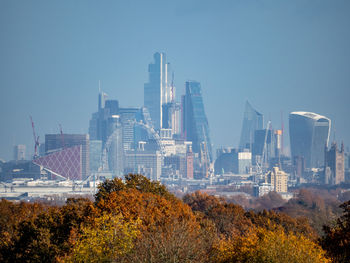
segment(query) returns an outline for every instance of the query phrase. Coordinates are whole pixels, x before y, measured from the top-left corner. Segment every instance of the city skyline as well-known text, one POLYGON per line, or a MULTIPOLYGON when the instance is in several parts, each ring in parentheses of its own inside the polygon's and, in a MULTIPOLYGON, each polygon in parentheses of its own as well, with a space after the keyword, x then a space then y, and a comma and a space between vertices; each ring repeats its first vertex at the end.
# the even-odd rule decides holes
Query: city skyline
MULTIPOLYGON (((332 4, 322 1, 312 4, 297 2, 293 4, 282 3, 270 4, 264 1, 257 3, 223 2, 220 6, 205 1, 201 4, 197 0, 187 5, 183 1, 173 5, 168 13, 164 14, 165 7, 159 7, 153 1, 148 5, 141 2, 137 4, 114 3, 98 6, 91 2, 76 4, 67 2, 49 4, 40 1, 29 4, 21 1, 14 3, 1 1, 1 30, 4 34, 4 40, 0 45, 0 54, 3 59, 0 63, 0 83, 2 95, 0 101, 1 126, 0 157, 6 160, 11 159, 13 146, 19 144, 26 145, 27 158, 33 153, 34 145, 29 116, 33 116, 37 132, 42 142, 45 134, 58 132, 61 123, 64 133, 87 133, 90 116, 96 109, 96 96, 101 79, 101 89, 107 93, 110 99, 116 99, 124 107, 128 106, 139 107, 143 105, 143 86, 147 81, 147 67, 155 52, 165 52, 175 74, 175 85, 177 89, 177 99, 184 94, 186 80, 194 79, 201 83, 204 102, 214 148, 222 146, 238 146, 241 129, 244 106, 246 99, 264 116, 265 122, 271 119, 275 129, 280 129, 282 111, 286 132, 288 128, 288 113, 295 111, 311 111, 329 117, 332 121, 331 142, 336 132, 336 140, 343 140, 347 147, 350 142, 347 99, 350 93, 349 52, 350 35, 346 30, 350 20, 347 15, 350 7, 346 1, 339 1, 332 4), (142 30, 139 23, 148 11, 153 16, 145 22, 146 30, 142 30), (164 21, 174 21, 164 25, 157 24, 155 17, 159 13, 164 21), (139 22, 133 22, 129 14, 140 15, 139 22), (167 28, 166 38, 158 35, 167 28), (187 35, 185 43, 180 39, 187 35)), ((284 143, 289 146, 289 137, 285 134, 284 143)))

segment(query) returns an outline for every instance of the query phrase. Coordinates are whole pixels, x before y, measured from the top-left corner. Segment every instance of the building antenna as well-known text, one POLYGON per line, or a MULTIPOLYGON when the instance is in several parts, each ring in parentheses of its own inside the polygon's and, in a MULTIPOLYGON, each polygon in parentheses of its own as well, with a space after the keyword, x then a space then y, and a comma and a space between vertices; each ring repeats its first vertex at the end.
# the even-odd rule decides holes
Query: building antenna
POLYGON ((101 91, 101 81, 99 79, 99 94, 101 91))

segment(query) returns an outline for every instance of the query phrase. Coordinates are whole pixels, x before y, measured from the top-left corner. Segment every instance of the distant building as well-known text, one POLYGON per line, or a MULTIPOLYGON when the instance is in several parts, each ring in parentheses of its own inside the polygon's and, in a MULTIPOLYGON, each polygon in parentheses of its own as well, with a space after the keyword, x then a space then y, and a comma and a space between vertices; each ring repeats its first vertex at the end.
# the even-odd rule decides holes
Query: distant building
POLYGON ((255 130, 254 135, 254 142, 252 148, 252 155, 255 157, 260 156, 261 159, 264 154, 265 163, 269 163, 271 159, 275 158, 280 157, 281 153, 282 130, 265 129, 261 129, 263 130, 255 130))
POLYGON ((93 172, 97 172, 102 166, 102 159, 101 161, 102 153, 102 141, 100 140, 90 140, 89 143, 89 151, 90 157, 89 155, 90 167, 90 171, 93 172))
POLYGON ((325 175, 325 184, 336 185, 341 183, 345 181, 345 166, 344 149, 344 145, 342 144, 341 148, 339 151, 336 143, 332 143, 332 144, 329 150, 326 146, 325 151, 325 167, 324 171, 325 175))
POLYGON ((172 134, 175 134, 180 135, 181 131, 180 122, 181 108, 180 104, 173 102, 169 102, 165 104, 164 103, 162 108, 163 112, 162 118, 162 128, 165 129, 170 129, 172 130, 172 134))
POLYGON ((278 193, 286 193, 288 190, 288 185, 287 187, 288 179, 288 174, 281 170, 277 167, 273 167, 271 171, 268 172, 265 176, 265 183, 270 184, 273 190, 274 191, 278 193))
POLYGON ((272 191, 274 191, 274 188, 270 185, 272 184, 267 183, 264 183, 260 184, 258 186, 254 187, 254 194, 256 197, 260 197, 267 194, 272 191))
POLYGON ((235 166, 234 168, 235 162, 235 153, 233 149, 231 148, 222 148, 218 150, 217 151, 217 159, 215 160, 214 167, 214 172, 217 176, 219 174, 230 173, 234 173, 235 171, 235 166))
POLYGON ((239 151, 235 152, 234 157, 234 173, 239 174, 247 174, 249 173, 252 166, 252 153, 247 150, 243 151, 239 151))
POLYGON ((148 139, 148 136, 147 131, 137 125, 136 126, 136 122, 144 121, 144 118, 142 108, 120 108, 119 111, 120 119, 122 127, 123 141, 123 149, 126 150, 131 150, 137 148, 137 142, 140 141, 144 141, 148 139))
POLYGON ((199 82, 193 81, 186 81, 186 95, 182 96, 182 133, 185 140, 192 142, 192 151, 199 154, 201 159, 203 159, 202 155, 205 151, 207 156, 204 158, 207 158, 209 162, 212 162, 212 151, 209 130, 209 126, 207 118, 205 112, 203 99, 201 91, 201 86, 199 82))
POLYGON ((292 158, 299 156, 304 158, 305 162, 306 168, 320 168, 324 166, 324 146, 328 145, 330 129, 331 125, 331 120, 328 118, 315 113, 309 112, 292 112, 289 116, 289 124, 290 142, 292 158))
POLYGON ((124 173, 136 173, 141 174, 145 176, 151 180, 155 180, 159 181, 161 176, 162 164, 162 159, 161 155, 157 150, 156 152, 139 149, 140 150, 126 151, 125 154, 125 164, 124 173))
POLYGON ((124 158, 123 139, 122 126, 119 115, 113 115, 108 118, 107 125, 107 130, 108 138, 104 146, 105 147, 104 151, 108 160, 108 170, 112 172, 116 176, 121 177, 124 173, 124 158))
POLYGON ((154 63, 149 64, 148 70, 149 76, 148 82, 144 84, 144 105, 148 110, 150 114, 151 120, 155 129, 158 130, 162 128, 163 120, 163 104, 166 104, 172 101, 173 96, 173 87, 171 87, 170 70, 170 64, 166 62, 166 54, 161 52, 154 53, 154 63))
POLYGON ((13 149, 13 160, 17 161, 21 160, 25 160, 26 158, 26 147, 27 146, 19 144, 21 145, 15 145, 13 149))
MULTIPOLYGON (((45 149, 46 155, 59 151, 63 151, 62 154, 58 154, 54 155, 51 159, 55 156, 59 158, 63 161, 67 158, 72 158, 74 154, 79 154, 73 158, 76 158, 81 158, 81 178, 84 179, 90 175, 89 162, 89 134, 45 134, 45 149), (79 149, 74 146, 81 146, 79 149), (75 148, 69 151, 68 148, 75 148)), ((78 165, 78 162, 74 161, 76 162, 71 162, 72 165, 78 165)))
POLYGON ((192 150, 192 146, 189 146, 186 155, 186 178, 189 179, 193 179, 194 177, 194 156, 192 150))
POLYGON ((248 101, 247 100, 245 107, 245 109, 243 121, 241 134, 239 146, 240 149, 248 149, 252 150, 252 146, 254 142, 254 137, 256 129, 257 130, 262 130, 263 128, 263 115, 257 111, 252 107, 248 101))

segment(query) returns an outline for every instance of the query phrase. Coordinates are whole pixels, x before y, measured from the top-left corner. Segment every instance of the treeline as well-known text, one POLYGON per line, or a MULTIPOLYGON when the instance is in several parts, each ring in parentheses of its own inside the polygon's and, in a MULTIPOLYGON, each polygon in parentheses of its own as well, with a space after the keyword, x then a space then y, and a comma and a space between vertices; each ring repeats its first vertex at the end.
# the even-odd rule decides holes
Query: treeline
POLYGON ((107 180, 100 185, 94 201, 82 198, 68 199, 65 205, 59 206, 40 203, 14 203, 4 200, 0 201, 0 262, 290 262, 349 262, 350 226, 350 202, 342 204, 344 215, 332 226, 325 227, 326 234, 322 239, 304 218, 293 218, 284 213, 264 210, 259 212, 246 211, 239 205, 198 192, 184 196, 182 201, 157 182, 152 182, 143 176, 130 174, 126 176, 124 182, 120 179, 107 180))

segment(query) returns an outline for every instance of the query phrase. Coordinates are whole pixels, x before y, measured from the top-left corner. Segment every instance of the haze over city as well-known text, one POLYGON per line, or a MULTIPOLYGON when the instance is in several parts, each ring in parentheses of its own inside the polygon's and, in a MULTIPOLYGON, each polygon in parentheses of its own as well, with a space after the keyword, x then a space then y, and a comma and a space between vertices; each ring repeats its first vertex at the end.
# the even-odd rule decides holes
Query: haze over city
MULTIPOLYGON (((11 160, 13 144, 23 144, 27 145, 27 159, 33 154, 34 144, 29 115, 33 117, 38 134, 42 142, 46 133, 59 133, 59 123, 65 133, 87 133, 91 114, 97 110, 97 97, 100 80, 102 90, 108 94, 108 99, 117 99, 122 107, 143 105, 143 88, 148 79, 148 64, 152 62, 154 52, 165 52, 175 75, 174 81, 178 100, 185 92, 185 80, 196 80, 201 83, 204 105, 209 124, 213 149, 222 146, 238 147, 246 99, 264 116, 265 125, 270 118, 275 129, 281 128, 281 110, 286 130, 288 132, 288 114, 293 111, 311 111, 326 116, 332 120, 331 140, 344 141, 346 147, 350 144, 349 100, 350 90, 350 45, 349 18, 350 5, 348 1, 143 1, 56 1, 2 1, 0 3, 0 85, 1 89, 0 104, 0 159, 11 160)), ((289 137, 285 135, 285 144, 289 145, 289 137)))

